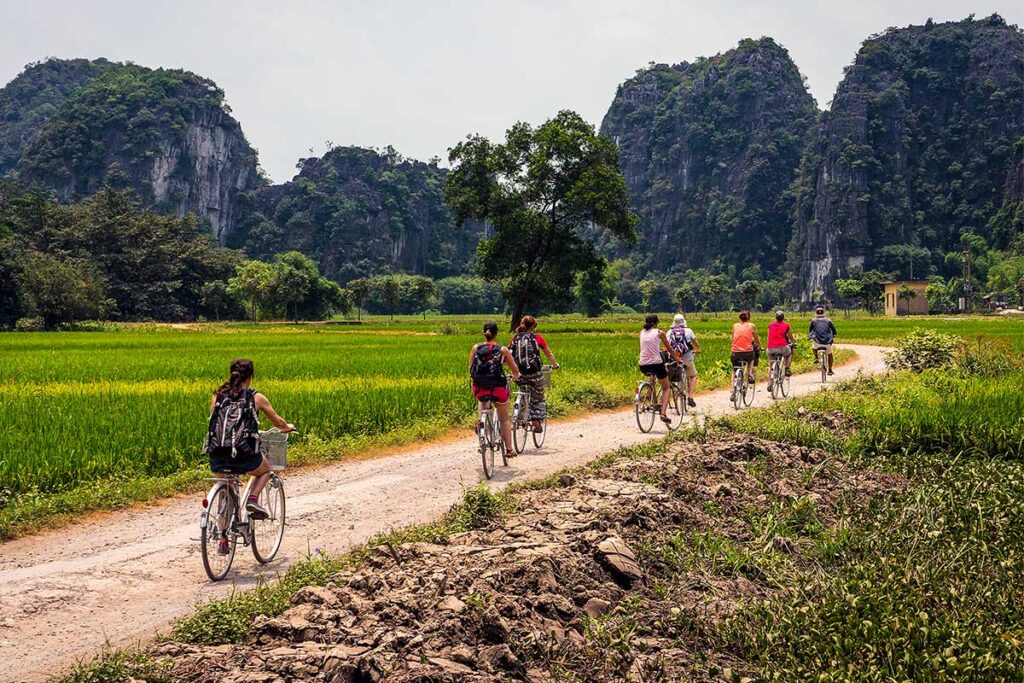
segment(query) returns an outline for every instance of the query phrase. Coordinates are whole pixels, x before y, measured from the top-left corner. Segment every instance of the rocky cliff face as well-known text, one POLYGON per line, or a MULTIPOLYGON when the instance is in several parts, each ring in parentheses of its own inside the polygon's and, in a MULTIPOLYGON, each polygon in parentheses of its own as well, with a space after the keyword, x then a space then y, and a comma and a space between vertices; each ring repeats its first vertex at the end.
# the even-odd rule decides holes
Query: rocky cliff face
POLYGON ((479 229, 455 229, 443 200, 442 191, 446 171, 431 163, 405 159, 389 148, 383 152, 353 147, 337 147, 321 158, 302 159, 299 174, 291 182, 259 189, 245 196, 238 232, 230 244, 243 247, 250 256, 263 258, 294 248, 318 260, 323 274, 341 281, 391 270, 440 277, 468 272, 479 237, 479 229))
POLYGON ((759 263, 766 271, 782 265, 790 235, 790 201, 786 191, 798 166, 805 133, 816 118, 816 108, 786 50, 768 38, 742 41, 736 49, 693 63, 650 66, 619 87, 600 131, 615 140, 620 150, 621 165, 632 197, 633 209, 641 219, 638 251, 644 266, 659 270, 717 265, 743 267, 759 263))
POLYGON ((839 85, 831 107, 813 131, 794 194, 798 197, 791 255, 793 268, 798 270, 804 300, 817 291, 831 291, 833 280, 856 268, 878 267, 877 250, 890 244, 929 248, 934 263, 940 263, 945 251, 956 249, 961 232, 970 230, 984 235, 994 247, 1006 247, 1014 233, 1021 233, 1020 190, 1015 188, 1014 173, 1020 172, 1012 150, 1024 131, 1021 102, 1024 97, 1024 56, 1022 32, 996 16, 984 19, 892 29, 865 42, 839 85))
POLYGON ((213 82, 184 71, 147 68, 98 60, 54 60, 30 67, 0 92, 0 107, 6 123, 0 126, 0 172, 52 188, 62 201, 80 200, 106 185, 135 190, 147 207, 181 216, 190 212, 207 221, 215 235, 224 242, 234 225, 239 194, 260 185, 256 156, 223 100, 223 94, 213 82))

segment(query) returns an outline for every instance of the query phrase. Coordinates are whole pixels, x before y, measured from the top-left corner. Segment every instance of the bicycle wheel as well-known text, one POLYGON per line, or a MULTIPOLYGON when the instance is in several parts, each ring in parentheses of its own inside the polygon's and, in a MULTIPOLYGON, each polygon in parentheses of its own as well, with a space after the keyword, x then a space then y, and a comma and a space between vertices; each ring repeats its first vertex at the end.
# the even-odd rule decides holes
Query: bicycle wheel
POLYGON ((745 406, 749 406, 753 403, 756 391, 756 383, 745 382, 743 394, 743 403, 745 406))
POLYGON ((513 445, 516 453, 521 454, 525 449, 527 445, 530 431, 532 430, 528 417, 529 409, 528 399, 524 395, 520 395, 515 404, 512 424, 513 430, 513 445))
POLYGON ((820 368, 821 378, 821 383, 826 383, 827 379, 827 366, 826 357, 823 352, 818 352, 818 359, 820 368))
POLYGON ((674 431, 678 430, 682 423, 685 413, 686 404, 685 399, 681 399, 677 386, 673 384, 670 387, 670 392, 668 404, 666 408, 666 415, 670 421, 665 424, 669 431, 674 431))
POLYGON ((777 400, 781 394, 781 384, 779 368, 777 364, 773 363, 770 369, 768 390, 773 400, 777 400))
POLYGON ((481 454, 484 474, 486 479, 492 479, 495 469, 494 451, 491 442, 491 436, 493 432, 490 413, 488 411, 482 418, 483 425, 480 428, 479 441, 480 445, 479 449, 481 454))
POLYGON ((205 520, 205 528, 201 522, 200 548, 204 569, 211 581, 219 581, 226 576, 232 565, 236 549, 236 544, 232 532, 237 512, 237 506, 228 486, 222 486, 217 489, 204 512, 205 520), (220 548, 222 539, 226 539, 227 553, 221 555, 220 548))
POLYGON ((285 494, 282 479, 274 474, 259 496, 260 503, 267 509, 269 515, 267 519, 258 520, 250 519, 250 526, 252 530, 252 552, 258 563, 265 564, 273 560, 280 548, 285 528, 285 494))
POLYGON ((742 370, 734 370, 731 396, 731 400, 735 409, 739 410, 742 404, 744 392, 745 378, 742 370))
POLYGON ((779 385, 781 393, 783 397, 788 397, 790 390, 790 377, 785 374, 785 370, 783 368, 782 372, 782 376, 779 381, 779 385))
POLYGON ((539 449, 543 447, 546 439, 547 425, 547 421, 546 418, 540 421, 541 427, 541 432, 534 431, 532 434, 532 438, 535 448, 539 449))
POLYGON ((642 433, 649 433, 653 427, 656 409, 654 406, 654 390, 650 383, 643 382, 638 389, 635 401, 635 414, 637 423, 639 428, 642 433))

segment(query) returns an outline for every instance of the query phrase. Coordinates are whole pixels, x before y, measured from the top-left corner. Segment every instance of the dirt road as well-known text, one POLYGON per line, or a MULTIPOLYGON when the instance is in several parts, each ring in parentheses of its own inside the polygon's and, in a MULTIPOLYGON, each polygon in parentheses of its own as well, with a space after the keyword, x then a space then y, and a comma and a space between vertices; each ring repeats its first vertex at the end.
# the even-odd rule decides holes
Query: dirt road
MULTIPOLYGON (((203 573, 196 543, 199 500, 177 498, 142 509, 110 514, 89 522, 0 545, 0 679, 12 681, 39 681, 96 652, 106 642, 123 647, 147 640, 198 603, 253 586, 259 577, 272 577, 314 548, 339 553, 380 531, 437 518, 460 498, 462 486, 475 484, 483 477, 473 435, 463 439, 411 447, 401 454, 296 472, 286 478, 289 524, 280 556, 267 567, 259 567, 248 553, 240 549, 230 578, 218 584, 210 584, 203 573)), ((569 466, 581 464, 611 450, 664 436, 660 423, 650 435, 639 434, 631 411, 608 412, 552 424, 544 450, 528 450, 497 473, 491 485, 500 487, 512 481, 541 477, 569 466)), ((885 369, 880 347, 850 345, 859 358, 836 370, 836 381, 885 369)), ((732 412, 726 389, 699 395, 695 420, 732 412)), ((802 395, 820 389, 816 374, 793 376, 792 395, 802 395)), ((766 406, 772 401, 760 385, 755 406, 766 406)))

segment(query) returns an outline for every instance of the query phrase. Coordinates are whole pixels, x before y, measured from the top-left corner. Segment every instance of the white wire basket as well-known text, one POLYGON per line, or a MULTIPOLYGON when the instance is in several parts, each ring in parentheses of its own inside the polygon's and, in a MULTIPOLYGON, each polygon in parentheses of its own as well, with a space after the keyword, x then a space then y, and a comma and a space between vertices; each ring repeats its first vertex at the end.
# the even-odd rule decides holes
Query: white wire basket
POLYGON ((541 370, 542 376, 542 385, 544 389, 550 389, 552 384, 552 371, 553 369, 551 365, 544 365, 541 370))
POLYGON ((289 437, 289 433, 283 433, 275 428, 260 433, 260 438, 263 454, 267 459, 272 471, 281 471, 287 468, 287 444, 289 437))

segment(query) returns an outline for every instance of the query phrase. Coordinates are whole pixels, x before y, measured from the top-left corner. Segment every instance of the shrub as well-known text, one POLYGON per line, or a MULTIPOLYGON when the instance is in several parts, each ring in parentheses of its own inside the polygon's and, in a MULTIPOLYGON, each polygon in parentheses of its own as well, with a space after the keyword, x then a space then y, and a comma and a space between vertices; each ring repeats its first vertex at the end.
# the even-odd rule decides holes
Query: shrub
POLYGON ((996 377, 1012 372, 1021 367, 1020 356, 1006 339, 1000 339, 980 336, 971 341, 962 342, 955 358, 955 366, 964 374, 977 376, 996 377))
POLYGON ((894 349, 885 354, 887 367, 894 370, 910 370, 921 373, 924 369, 951 365, 961 344, 959 337, 930 330, 916 329, 897 340, 894 349))
POLYGON ((15 330, 23 332, 41 331, 44 330, 44 324, 42 318, 38 317, 21 317, 15 323, 15 330))

